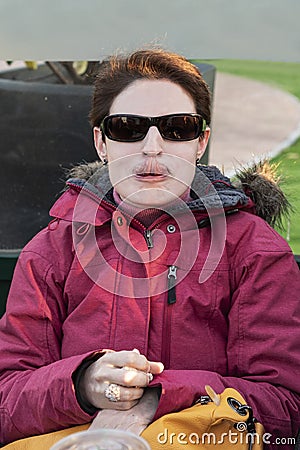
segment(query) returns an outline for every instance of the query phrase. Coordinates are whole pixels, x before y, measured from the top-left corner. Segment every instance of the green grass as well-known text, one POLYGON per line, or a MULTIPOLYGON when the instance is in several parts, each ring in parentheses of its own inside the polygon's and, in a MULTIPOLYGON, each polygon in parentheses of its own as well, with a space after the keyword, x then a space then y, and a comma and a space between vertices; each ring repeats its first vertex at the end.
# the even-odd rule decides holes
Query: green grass
POLYGON ((282 176, 283 180, 282 187, 290 202, 294 210, 291 216, 289 226, 286 223, 286 231, 279 233, 285 238, 287 238, 287 232, 289 231, 290 236, 288 241, 294 253, 300 254, 300 139, 295 144, 286 149, 279 155, 271 161, 279 163, 279 172, 282 176))
MULTIPOLYGON (((300 99, 300 63, 290 63, 272 62, 241 60, 207 60, 205 61, 200 61, 215 65, 218 71, 249 78, 264 82, 275 87, 280 88, 292 94, 300 99)), ((280 233, 285 238, 289 238, 288 241, 294 253, 300 254, 300 139, 290 147, 281 152, 277 157, 271 161, 279 163, 279 173, 283 178, 282 187, 295 211, 291 214, 290 223, 286 225, 286 230, 280 233)))
POLYGON ((236 75, 254 79, 260 81, 264 82, 289 92, 300 99, 300 63, 290 63, 272 62, 240 60, 206 60, 205 62, 212 64, 216 67, 218 71, 230 73, 236 75))

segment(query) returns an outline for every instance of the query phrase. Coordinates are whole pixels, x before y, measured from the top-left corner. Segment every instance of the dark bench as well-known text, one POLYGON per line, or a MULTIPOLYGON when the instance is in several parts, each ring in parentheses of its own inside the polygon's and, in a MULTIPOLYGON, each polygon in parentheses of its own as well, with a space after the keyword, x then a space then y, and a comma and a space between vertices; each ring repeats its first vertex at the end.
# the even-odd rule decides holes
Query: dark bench
POLYGON ((19 251, 10 251, 0 250, 0 318, 4 314, 6 306, 6 301, 14 270, 19 255, 19 251))

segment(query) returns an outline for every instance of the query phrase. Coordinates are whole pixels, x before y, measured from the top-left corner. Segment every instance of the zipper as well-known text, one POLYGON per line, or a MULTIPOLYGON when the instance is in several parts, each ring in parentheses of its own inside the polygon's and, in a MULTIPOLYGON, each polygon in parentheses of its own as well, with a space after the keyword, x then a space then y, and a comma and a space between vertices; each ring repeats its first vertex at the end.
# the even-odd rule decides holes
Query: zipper
POLYGON ((202 405, 206 405, 211 402, 212 402, 212 399, 207 395, 201 395, 197 401, 196 400, 195 405, 198 404, 202 405))
POLYGON ((168 274, 168 305, 170 305, 176 303, 176 289, 177 271, 177 267, 173 265, 169 267, 168 274))
POLYGON ((174 306, 176 302, 176 290, 177 270, 176 266, 173 265, 169 267, 167 274, 167 301, 165 305, 164 314, 163 330, 162 339, 162 361, 166 369, 168 369, 170 365, 170 353, 171 333, 171 329, 172 313, 174 306))
POLYGON ((146 229, 144 233, 144 235, 148 248, 148 249, 153 248, 153 243, 151 230, 147 229, 146 229))
MULTIPOLYGON (((134 217, 132 217, 124 211, 122 211, 122 214, 127 217, 133 222, 137 224, 141 228, 144 230, 144 237, 146 241, 148 249, 152 248, 154 247, 153 242, 152 235, 152 231, 160 225, 165 219, 158 221, 155 226, 152 230, 148 229, 145 229, 145 226, 138 220, 134 217)), ((98 202, 100 201, 102 203, 106 205, 112 210, 116 210, 116 206, 112 203, 108 201, 103 198, 100 198, 97 194, 92 191, 88 189, 71 182, 67 184, 79 193, 83 189, 86 194, 98 202)))

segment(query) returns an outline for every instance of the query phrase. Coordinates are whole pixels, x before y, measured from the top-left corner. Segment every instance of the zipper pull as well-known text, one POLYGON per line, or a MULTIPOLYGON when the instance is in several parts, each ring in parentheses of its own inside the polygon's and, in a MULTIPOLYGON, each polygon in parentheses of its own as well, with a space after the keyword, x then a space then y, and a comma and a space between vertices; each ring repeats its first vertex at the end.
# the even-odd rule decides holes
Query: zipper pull
POLYGON ((169 267, 168 274, 168 304, 174 304, 176 301, 176 287, 177 271, 177 267, 173 265, 169 267))
POLYGON ((148 247, 148 249, 153 248, 153 243, 151 230, 149 230, 147 229, 144 234, 145 239, 148 247))
POLYGON ((203 405, 207 405, 210 402, 212 402, 211 398, 207 395, 204 395, 200 396, 198 400, 195 402, 195 406, 197 404, 203 405))

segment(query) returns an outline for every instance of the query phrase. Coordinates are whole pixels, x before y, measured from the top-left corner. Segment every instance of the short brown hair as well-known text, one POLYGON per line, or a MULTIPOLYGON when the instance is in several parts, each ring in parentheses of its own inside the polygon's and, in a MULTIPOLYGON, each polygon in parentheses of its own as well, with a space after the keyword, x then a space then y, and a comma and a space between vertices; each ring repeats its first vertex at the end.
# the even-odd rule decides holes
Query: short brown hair
POLYGON ((127 87, 133 82, 140 79, 147 79, 151 80, 160 79, 166 79, 179 85, 189 94, 195 103, 196 111, 199 114, 210 124, 211 117, 210 108, 210 94, 209 89, 201 74, 195 66, 182 56, 159 49, 146 49, 136 51, 128 55, 112 56, 101 62, 98 74, 95 79, 92 106, 89 117, 92 127, 100 125, 105 116, 109 115, 110 108, 115 98, 127 87))

